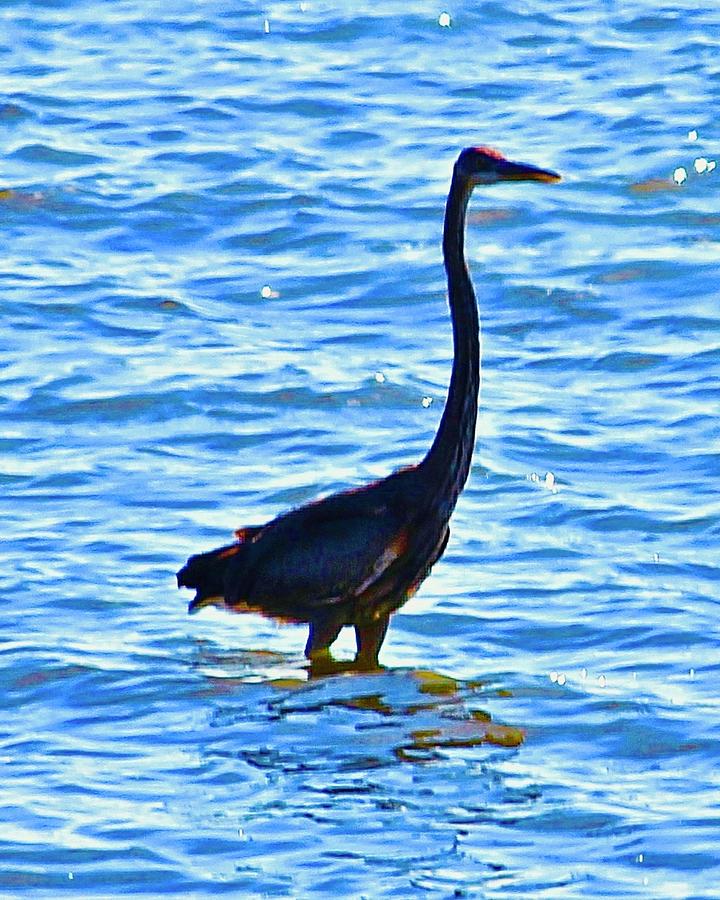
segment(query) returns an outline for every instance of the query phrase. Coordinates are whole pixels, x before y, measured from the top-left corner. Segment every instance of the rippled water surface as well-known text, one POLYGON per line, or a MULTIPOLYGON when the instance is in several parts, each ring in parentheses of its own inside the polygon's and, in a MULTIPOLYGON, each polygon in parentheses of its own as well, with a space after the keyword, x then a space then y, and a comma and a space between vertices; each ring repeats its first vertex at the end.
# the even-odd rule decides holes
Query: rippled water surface
MULTIPOLYGON (((720 15, 712 4, 625 2, 346 3, 8 2, 0 10, 1 401, 2 665, 0 896, 457 897, 718 897, 720 879, 719 572, 720 234, 719 193, 720 15), (475 191, 467 247, 483 318, 483 382, 476 457, 446 554, 416 597, 393 618, 379 673, 306 680, 303 628, 209 610, 190 619, 173 574, 190 553, 228 541, 234 528, 418 460, 430 443, 444 403, 452 351, 439 238, 451 167, 459 148, 474 142, 564 173, 561 185, 507 185, 475 191)), ((340 655, 353 651, 351 634, 341 636, 340 655)))

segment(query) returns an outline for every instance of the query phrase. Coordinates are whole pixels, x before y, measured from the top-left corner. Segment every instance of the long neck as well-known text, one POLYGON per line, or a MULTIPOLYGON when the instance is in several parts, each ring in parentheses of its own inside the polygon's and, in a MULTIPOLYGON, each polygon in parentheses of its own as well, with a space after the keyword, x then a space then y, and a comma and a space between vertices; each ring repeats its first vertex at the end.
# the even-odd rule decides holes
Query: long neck
POLYGON ((448 293, 453 332, 454 358, 447 400, 436 437, 422 464, 436 476, 431 480, 438 485, 449 516, 468 477, 474 445, 478 403, 480 348, 477 304, 464 257, 464 239, 466 210, 472 187, 466 180, 454 172, 446 207, 443 237, 443 251, 448 283, 448 293))

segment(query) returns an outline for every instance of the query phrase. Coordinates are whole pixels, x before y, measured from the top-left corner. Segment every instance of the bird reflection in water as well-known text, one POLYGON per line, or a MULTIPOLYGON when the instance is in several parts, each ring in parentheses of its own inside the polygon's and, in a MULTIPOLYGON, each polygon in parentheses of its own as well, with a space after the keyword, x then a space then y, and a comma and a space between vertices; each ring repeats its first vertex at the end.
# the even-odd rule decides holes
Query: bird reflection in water
POLYGON ((480 360, 478 308, 464 256, 466 210, 473 187, 505 181, 558 182, 558 174, 529 165, 511 162, 493 149, 472 147, 463 150, 455 163, 445 211, 443 249, 453 334, 454 357, 447 399, 435 439, 423 460, 371 484, 329 496, 281 515, 267 524, 238 529, 235 543, 191 557, 177 575, 178 585, 197 590, 188 610, 193 612, 212 604, 236 612, 256 612, 283 621, 309 624, 305 654, 317 675, 347 670, 370 671, 379 668, 378 657, 392 614, 413 595, 444 551, 449 537, 449 520, 468 476, 475 442, 480 360), (352 663, 337 663, 329 650, 344 626, 355 627, 357 653, 352 663))
MULTIPOLYGON (((203 672, 206 687, 203 693, 217 699, 242 699, 244 693, 252 687, 267 689, 265 706, 269 720, 295 715, 323 715, 328 709, 342 708, 358 714, 353 729, 365 735, 375 727, 379 740, 374 743, 374 751, 382 756, 389 751, 398 761, 420 763, 442 758, 444 751, 490 745, 512 748, 523 743, 525 733, 522 728, 495 723, 480 704, 499 694, 499 690, 479 680, 462 681, 429 670, 384 669, 347 679, 342 676, 318 676, 310 663, 298 671, 298 658, 271 651, 246 651, 228 654, 214 652, 201 643, 196 667, 203 672)), ((236 710, 231 704, 223 715, 231 720, 215 724, 235 724, 246 715, 244 703, 236 710)), ((266 746, 258 756, 251 748, 242 753, 257 765, 266 764, 269 750, 266 746)))

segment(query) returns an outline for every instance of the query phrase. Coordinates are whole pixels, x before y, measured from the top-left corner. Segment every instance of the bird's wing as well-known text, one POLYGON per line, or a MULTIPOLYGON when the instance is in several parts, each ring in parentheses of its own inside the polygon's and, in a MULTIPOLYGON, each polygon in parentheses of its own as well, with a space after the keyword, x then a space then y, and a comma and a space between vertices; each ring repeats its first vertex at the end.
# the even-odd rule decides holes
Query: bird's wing
POLYGON ((235 529, 234 535, 238 543, 245 543, 254 540, 257 535, 262 531, 265 526, 246 526, 235 529))
POLYGON ((291 614, 294 609, 311 609, 347 600, 364 592, 402 555, 407 544, 407 534, 402 517, 386 503, 359 502, 339 503, 331 497, 334 502, 314 504, 284 516, 264 529, 247 548, 247 552, 230 562, 226 579, 226 599, 230 605, 241 604, 291 614))

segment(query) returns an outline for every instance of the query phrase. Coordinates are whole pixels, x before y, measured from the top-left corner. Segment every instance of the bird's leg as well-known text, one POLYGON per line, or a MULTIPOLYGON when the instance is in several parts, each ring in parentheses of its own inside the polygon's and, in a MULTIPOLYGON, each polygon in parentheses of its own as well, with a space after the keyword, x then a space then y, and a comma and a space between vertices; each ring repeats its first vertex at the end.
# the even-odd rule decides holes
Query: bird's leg
POLYGON ((378 662, 378 656, 389 625, 389 614, 375 620, 355 625, 357 652, 355 660, 355 669, 362 671, 370 671, 381 668, 378 662))
POLYGON ((310 622, 308 638, 305 649, 305 655, 314 666, 317 662, 326 661, 331 661, 330 645, 336 640, 343 626, 343 621, 336 616, 326 615, 310 622))

